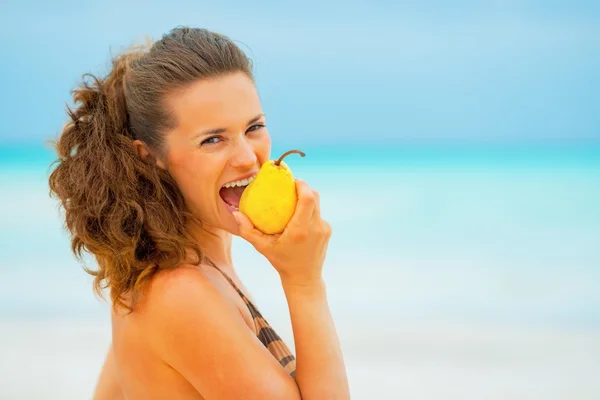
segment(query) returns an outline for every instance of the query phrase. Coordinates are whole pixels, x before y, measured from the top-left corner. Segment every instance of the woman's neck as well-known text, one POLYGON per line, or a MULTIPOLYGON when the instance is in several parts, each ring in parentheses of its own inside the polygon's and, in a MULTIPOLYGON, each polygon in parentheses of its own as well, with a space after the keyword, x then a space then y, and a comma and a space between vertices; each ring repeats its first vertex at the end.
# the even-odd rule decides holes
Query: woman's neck
POLYGON ((224 230, 208 226, 205 223, 202 227, 195 223, 189 223, 187 229, 205 257, 209 259, 220 268, 232 273, 234 269, 232 261, 231 249, 232 239, 232 234, 224 230))

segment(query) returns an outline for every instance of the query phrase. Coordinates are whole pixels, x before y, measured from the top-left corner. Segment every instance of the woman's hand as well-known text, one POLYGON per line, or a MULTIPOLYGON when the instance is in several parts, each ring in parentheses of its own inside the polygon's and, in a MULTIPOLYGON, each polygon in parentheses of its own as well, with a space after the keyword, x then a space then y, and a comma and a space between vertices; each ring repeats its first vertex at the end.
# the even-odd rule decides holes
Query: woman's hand
POLYGON ((283 232, 276 235, 268 235, 255 228, 249 218, 240 212, 233 213, 239 224, 240 236, 252 244, 260 253, 264 255, 278 272, 284 285, 297 286, 306 286, 322 282, 322 269, 330 236, 332 231, 330 225, 320 217, 320 201, 318 193, 310 188, 305 182, 295 179, 298 200, 294 214, 283 232))

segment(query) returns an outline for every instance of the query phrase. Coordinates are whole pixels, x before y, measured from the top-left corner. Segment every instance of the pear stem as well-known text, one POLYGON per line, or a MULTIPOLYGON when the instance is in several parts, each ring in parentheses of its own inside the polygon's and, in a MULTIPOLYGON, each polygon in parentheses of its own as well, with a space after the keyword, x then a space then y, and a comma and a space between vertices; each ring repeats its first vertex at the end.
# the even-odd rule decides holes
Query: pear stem
POLYGON ((299 150, 290 150, 286 152, 276 161, 274 163, 275 166, 279 166, 283 159, 288 155, 293 153, 300 154, 303 158, 305 155, 305 153, 299 150))
POLYGON ((275 160, 275 165, 279 166, 285 157, 289 155, 294 153, 299 154, 303 157, 306 155, 303 151, 297 150, 289 150, 282 154, 276 162, 275 160))

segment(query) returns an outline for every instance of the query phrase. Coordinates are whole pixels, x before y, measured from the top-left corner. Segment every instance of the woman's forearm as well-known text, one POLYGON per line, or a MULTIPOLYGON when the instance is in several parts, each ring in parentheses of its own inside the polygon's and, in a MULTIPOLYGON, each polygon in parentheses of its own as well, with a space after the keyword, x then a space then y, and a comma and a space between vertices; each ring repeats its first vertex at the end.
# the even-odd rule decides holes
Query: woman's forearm
POLYGON ((350 398, 348 382, 341 348, 328 303, 325 282, 321 280, 313 284, 305 285, 292 285, 282 281, 284 291, 288 304, 294 337, 296 357, 296 380, 304 400, 319 400, 324 399, 333 400, 350 398))

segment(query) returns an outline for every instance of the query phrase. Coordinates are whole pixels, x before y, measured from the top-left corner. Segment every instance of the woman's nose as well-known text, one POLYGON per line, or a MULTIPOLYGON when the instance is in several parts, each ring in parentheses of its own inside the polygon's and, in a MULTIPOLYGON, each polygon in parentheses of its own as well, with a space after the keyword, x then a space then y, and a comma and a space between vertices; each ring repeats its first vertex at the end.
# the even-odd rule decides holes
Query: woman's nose
POLYGON ((239 168, 250 168, 254 166, 257 162, 257 158, 255 150, 253 146, 247 140, 242 140, 235 148, 231 163, 232 167, 239 168))

